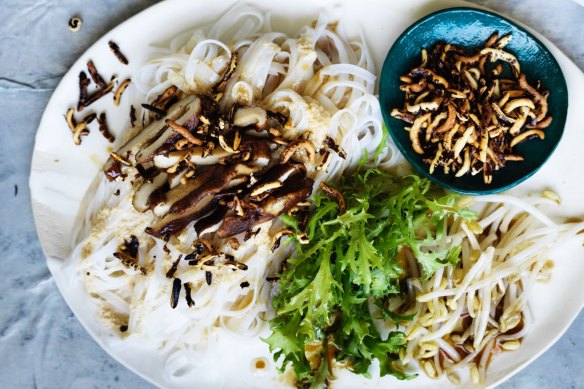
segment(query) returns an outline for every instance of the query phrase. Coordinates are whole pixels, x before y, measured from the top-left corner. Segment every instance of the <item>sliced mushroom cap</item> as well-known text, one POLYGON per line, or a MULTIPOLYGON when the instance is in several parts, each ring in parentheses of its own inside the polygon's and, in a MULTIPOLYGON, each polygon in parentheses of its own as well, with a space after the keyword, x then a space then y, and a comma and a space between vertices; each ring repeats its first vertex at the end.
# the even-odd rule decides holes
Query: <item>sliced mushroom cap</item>
POLYGON ((448 81, 441 76, 435 73, 431 70, 424 68, 415 68, 410 71, 409 75, 413 77, 421 77, 427 80, 427 81, 431 81, 437 84, 441 84, 445 88, 449 87, 448 81))
POLYGON ((197 98, 189 105, 184 113, 180 117, 175 120, 169 118, 165 119, 165 123, 164 130, 161 135, 148 145, 142 148, 136 155, 136 162, 141 163, 152 160, 154 156, 160 153, 169 147, 173 147, 174 143, 181 138, 181 134, 175 131, 173 127, 168 125, 167 123, 184 122, 181 126, 186 130, 192 131, 192 127, 196 126, 201 110, 201 100, 197 98))
POLYGON ((286 185, 276 191, 262 203, 262 209, 267 213, 277 217, 292 208, 298 203, 307 199, 312 192, 313 180, 302 175, 295 175, 286 182, 286 185))
POLYGON ((284 183, 286 185, 286 181, 291 177, 297 174, 301 173, 305 176, 306 170, 303 165, 286 163, 288 164, 281 164, 275 165, 265 172, 261 177, 258 183, 260 184, 272 182, 276 181, 284 183))
POLYGON ((310 196, 312 190, 313 180, 307 178, 302 175, 294 175, 286 185, 276 190, 265 200, 252 212, 248 212, 241 216, 234 215, 226 217, 224 222, 216 233, 217 237, 222 239, 252 230, 256 226, 273 219, 279 216, 310 196))
POLYGON ((410 139, 413 148, 416 153, 420 154, 424 154, 424 151, 420 143, 420 133, 422 129, 422 125, 428 121, 431 117, 432 113, 430 112, 416 118, 409 132, 410 139))
POLYGON ((169 213, 155 223, 152 227, 147 229, 146 232, 151 235, 161 238, 165 237, 165 236, 174 234, 182 230, 192 222, 207 214, 216 207, 214 196, 209 194, 200 199, 195 206, 180 214, 169 213))
POLYGON ((281 187, 285 184, 279 181, 271 181, 254 186, 250 194, 250 197, 254 197, 263 196, 272 192, 272 191, 281 187))
POLYGON ((165 215, 175 203, 189 194, 203 186, 207 182, 213 178, 215 174, 217 174, 218 169, 214 167, 202 167, 197 169, 197 175, 193 178, 189 180, 183 185, 176 186, 166 193, 164 194, 164 198, 154 207, 153 212, 155 215, 161 217, 165 215))
POLYGON ((215 195, 221 191, 235 185, 229 183, 234 179, 244 176, 248 176, 252 173, 256 172, 258 169, 244 164, 236 164, 236 165, 228 168, 222 167, 215 170, 213 178, 187 195, 183 198, 179 200, 170 207, 169 213, 178 214, 186 213, 192 208, 196 206, 201 199, 208 195, 215 195))
POLYGON ((150 197, 153 192, 167 184, 167 180, 168 176, 166 173, 159 173, 151 182, 145 181, 133 195, 132 203, 135 209, 139 212, 143 212, 147 211, 150 207, 150 197))
POLYGON ((500 49, 490 48, 487 47, 481 50, 480 55, 489 55, 491 62, 495 62, 498 60, 502 60, 509 63, 511 66, 515 77, 518 77, 520 74, 520 66, 519 62, 515 56, 508 52, 504 51, 500 49))
MULTIPOLYGON (((120 148, 115 153, 135 163, 134 157, 142 147, 156 137, 166 126, 163 118, 152 123, 143 129, 135 136, 129 140, 120 148)), ((190 96, 178 102, 169 108, 167 118, 176 118, 181 117, 198 98, 195 96, 190 96)), ((110 158, 103 168, 106 173, 112 166, 116 161, 110 158)))
POLYGON ((257 168, 262 169, 268 166, 271 161, 272 155, 272 151, 269 144, 266 140, 256 139, 247 139, 241 143, 240 148, 241 151, 249 151, 250 153, 249 164, 257 168))
POLYGON ((203 235, 208 233, 215 232, 220 227, 227 212, 228 208, 224 206, 220 206, 215 209, 208 215, 202 218, 195 223, 194 227, 198 237, 202 237, 203 235))
POLYGON ((533 98, 538 105, 538 112, 536 118, 538 122, 543 120, 546 116, 548 111, 548 106, 547 99, 527 82, 525 74, 521 74, 518 79, 519 87, 533 97, 533 98))

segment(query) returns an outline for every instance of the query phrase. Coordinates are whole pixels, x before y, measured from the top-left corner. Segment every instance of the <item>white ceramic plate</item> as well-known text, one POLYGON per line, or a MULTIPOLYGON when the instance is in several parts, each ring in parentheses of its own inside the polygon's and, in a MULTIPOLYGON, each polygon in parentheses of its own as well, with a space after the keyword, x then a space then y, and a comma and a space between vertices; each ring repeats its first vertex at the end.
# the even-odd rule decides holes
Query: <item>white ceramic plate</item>
MULTIPOLYGON (((103 75, 117 74, 120 80, 130 77, 136 69, 149 59, 151 43, 161 42, 187 29, 213 21, 233 4, 234 0, 201 1, 173 0, 160 3, 130 19, 107 34, 84 53, 64 77, 47 106, 37 133, 30 180, 33 208, 38 233, 51 271, 62 294, 76 316, 96 341, 117 360, 152 383, 166 387, 191 387, 195 384, 211 384, 215 387, 275 387, 286 383, 278 378, 270 361, 269 372, 261 376, 254 375, 250 366, 253 358, 264 357, 271 361, 266 345, 258 339, 239 339, 226 335, 222 336, 198 371, 207 373, 172 379, 165 375, 162 366, 164 358, 155 350, 146 345, 121 343, 102 329, 96 317, 95 307, 89 304, 80 282, 66 278, 62 272, 63 262, 71 250, 71 232, 84 195, 108 155, 108 145, 97 130, 85 138, 81 147, 74 146, 63 116, 69 106, 75 106, 78 93, 78 72, 84 68, 88 59, 92 59, 103 75), (130 61, 130 66, 123 66, 113 57, 107 45, 108 40, 116 40, 130 61)), ((273 28, 290 33, 314 19, 323 11, 345 23, 348 31, 355 34, 362 29, 379 69, 392 43, 406 27, 430 12, 453 6, 472 5, 457 1, 410 0, 406 2, 319 0, 300 0, 276 2, 268 0, 253 0, 248 2, 273 13, 273 28)), ((584 304, 584 284, 580 281, 584 270, 584 249, 576 245, 563 247, 554 257, 556 264, 551 283, 538 285, 530 303, 536 323, 519 351, 498 356, 489 368, 487 385, 498 383, 515 373, 551 346, 561 335, 578 314, 584 304)), ((575 111, 584 105, 584 74, 563 54, 541 35, 535 33, 550 49, 560 64, 568 83, 570 105, 564 138, 548 163, 533 177, 513 190, 519 194, 550 188, 562 196, 562 207, 552 212, 560 216, 584 216, 584 203, 580 200, 584 189, 584 181, 580 179, 584 163, 581 147, 584 142, 584 116, 575 111)), ((413 381, 399 382, 392 377, 369 380, 342 371, 334 387, 375 386, 392 386, 396 388, 442 388, 452 386, 447 380, 433 381, 421 376, 413 381)), ((96 110, 107 109, 110 126, 117 135, 128 127, 129 103, 141 103, 141 96, 129 89, 124 95, 120 107, 114 108, 110 96, 96 103, 96 110)))

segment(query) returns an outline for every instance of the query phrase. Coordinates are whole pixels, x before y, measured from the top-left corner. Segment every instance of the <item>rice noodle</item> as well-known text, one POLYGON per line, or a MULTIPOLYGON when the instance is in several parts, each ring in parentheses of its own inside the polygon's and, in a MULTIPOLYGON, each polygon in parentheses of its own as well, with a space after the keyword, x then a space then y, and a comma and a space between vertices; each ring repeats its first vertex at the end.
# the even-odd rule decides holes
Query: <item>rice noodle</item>
MULTIPOLYGON (((324 14, 314 25, 303 27, 298 34, 291 36, 271 30, 268 16, 254 7, 236 6, 211 25, 183 33, 170 40, 167 46, 156 48, 155 59, 140 69, 133 78, 145 101, 151 101, 172 84, 187 94, 206 93, 219 81, 229 65, 232 56, 237 52, 239 62, 219 103, 225 111, 235 103, 259 106, 289 115, 292 124, 287 138, 307 137, 319 148, 326 137, 330 137, 346 151, 346 159, 332 153, 327 171, 308 170, 317 187, 322 180, 333 180, 345 172, 355 169, 365 152, 369 157, 369 164, 386 168, 395 164, 398 156, 395 145, 387 143, 374 160, 377 147, 384 138, 379 102, 373 94, 376 76, 373 61, 363 39, 349 40, 339 25, 332 25, 324 14)), ((154 220, 151 211, 141 214, 133 209, 131 200, 137 184, 128 181, 109 183, 100 174, 85 200, 86 211, 79 225, 79 233, 66 270, 72 279, 83 279, 87 292, 100 308, 101 315, 112 334, 124 341, 150 342, 166 356, 165 371, 169 376, 178 377, 193 371, 204 356, 217 328, 245 336, 256 336, 267 327, 264 318, 269 312, 269 300, 272 286, 264 279, 277 273, 281 261, 292 249, 283 245, 273 254, 270 250, 272 232, 280 228, 279 224, 263 226, 256 237, 242 243, 236 252, 225 245, 218 248, 247 265, 248 271, 219 270, 213 273, 211 285, 207 285, 205 272, 191 268, 181 260, 175 275, 184 283, 189 282, 195 307, 185 305, 185 288, 181 288, 178 307, 171 309, 168 304, 173 282, 165 275, 176 258, 189 252, 190 245, 197 238, 193 228, 187 228, 175 242, 166 243, 146 235, 143 230, 154 220), (148 273, 125 266, 112 254, 132 234, 139 239, 139 263, 148 273)), ((142 111, 142 117, 148 122, 148 112, 142 111)))

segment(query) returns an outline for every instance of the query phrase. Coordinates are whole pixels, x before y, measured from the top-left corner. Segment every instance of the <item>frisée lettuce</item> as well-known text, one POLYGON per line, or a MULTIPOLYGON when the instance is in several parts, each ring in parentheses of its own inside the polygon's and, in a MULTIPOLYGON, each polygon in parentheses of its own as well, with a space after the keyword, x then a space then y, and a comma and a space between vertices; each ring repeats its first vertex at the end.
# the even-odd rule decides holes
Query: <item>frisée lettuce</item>
MULTIPOLYGON (((390 374, 402 379, 409 378, 395 362, 400 348, 406 344, 405 334, 396 327, 384 339, 375 324, 376 319, 389 320, 396 325, 413 317, 386 310, 387 299, 401 294, 400 281, 406 274, 397 254, 404 247, 408 247, 417 259, 426 278, 437 269, 457 262, 460 252, 459 247, 437 250, 437 242, 442 238, 446 219, 450 217, 473 218, 472 212, 455 207, 458 195, 445 193, 427 180, 414 175, 399 177, 374 169, 364 169, 344 178, 335 188, 345 196, 346 212, 340 215, 338 201, 331 197, 320 195, 314 197, 314 207, 306 227, 309 244, 302 244, 296 239, 297 250, 295 256, 287 260, 280 276, 279 291, 272 301, 276 315, 270 322, 272 333, 266 340, 282 372, 291 365, 300 387, 321 387, 333 378, 333 362, 345 366, 353 372, 369 376, 368 370, 374 359, 379 359, 381 376, 390 374)), ((298 229, 297 221, 287 216, 284 220, 290 228, 298 229)))

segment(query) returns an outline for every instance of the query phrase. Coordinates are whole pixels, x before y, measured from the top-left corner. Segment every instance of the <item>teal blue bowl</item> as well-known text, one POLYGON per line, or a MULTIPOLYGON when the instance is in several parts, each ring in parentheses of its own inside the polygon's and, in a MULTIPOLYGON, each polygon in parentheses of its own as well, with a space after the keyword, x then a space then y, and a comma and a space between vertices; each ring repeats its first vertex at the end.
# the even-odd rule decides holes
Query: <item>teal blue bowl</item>
POLYGON ((494 13, 471 8, 452 8, 433 13, 421 19, 408 28, 397 40, 391 48, 384 63, 380 78, 379 90, 381 107, 384 120, 392 138, 409 163, 420 173, 439 185, 456 192, 473 195, 491 194, 509 189, 530 177, 544 164, 559 144, 565 126, 568 104, 568 95, 566 83, 559 64, 545 46, 535 36, 508 20, 494 13), (540 79, 543 88, 549 91, 548 104, 550 113, 553 117, 552 124, 544 130, 545 140, 534 139, 523 142, 514 148, 526 159, 520 162, 508 162, 503 169, 494 172, 491 184, 484 184, 482 174, 457 177, 444 174, 441 169, 436 169, 433 174, 429 174, 429 165, 424 162, 422 156, 413 150, 403 121, 391 117, 390 113, 393 108, 401 109, 404 105, 405 94, 399 89, 401 76, 408 73, 412 68, 419 65, 422 48, 431 49, 439 40, 469 49, 479 48, 495 31, 501 36, 511 33, 513 37, 505 49, 517 57, 529 83, 533 85, 540 79))

